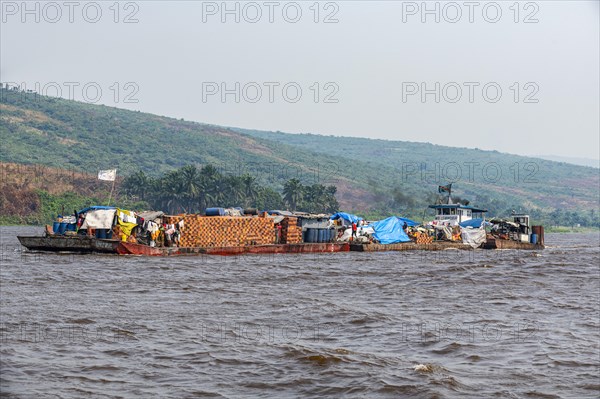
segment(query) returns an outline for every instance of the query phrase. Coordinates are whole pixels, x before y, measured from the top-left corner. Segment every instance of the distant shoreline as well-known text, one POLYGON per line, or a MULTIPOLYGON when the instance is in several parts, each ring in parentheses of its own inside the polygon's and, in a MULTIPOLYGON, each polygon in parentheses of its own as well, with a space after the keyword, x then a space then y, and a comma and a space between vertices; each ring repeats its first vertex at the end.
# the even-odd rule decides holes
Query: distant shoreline
POLYGON ((585 233, 600 232, 600 227, 579 227, 557 226, 552 226, 550 227, 545 227, 545 233, 559 233, 563 234, 574 233, 585 233))

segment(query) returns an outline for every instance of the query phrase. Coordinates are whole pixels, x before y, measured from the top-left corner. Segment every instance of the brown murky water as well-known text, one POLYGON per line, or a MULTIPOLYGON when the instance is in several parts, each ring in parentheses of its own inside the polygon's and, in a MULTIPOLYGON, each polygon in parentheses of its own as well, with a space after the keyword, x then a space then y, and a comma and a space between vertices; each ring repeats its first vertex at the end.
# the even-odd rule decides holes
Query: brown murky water
POLYGON ((0 293, 1 307, 1 394, 24 398, 137 397, 411 397, 594 398, 600 396, 600 235, 546 235, 546 251, 460 251, 397 253, 362 253, 223 257, 152 258, 28 253, 20 248, 14 235, 39 232, 39 228, 5 227, 1 229, 2 246, 0 293))

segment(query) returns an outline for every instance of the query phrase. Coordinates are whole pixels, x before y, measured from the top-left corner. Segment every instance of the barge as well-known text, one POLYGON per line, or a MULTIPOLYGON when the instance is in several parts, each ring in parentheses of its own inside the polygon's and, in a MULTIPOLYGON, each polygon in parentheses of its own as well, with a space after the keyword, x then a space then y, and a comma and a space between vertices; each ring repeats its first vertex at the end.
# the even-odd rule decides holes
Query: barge
MULTIPOLYGON (((450 249, 459 250, 472 250, 472 247, 461 242, 441 241, 436 241, 426 244, 407 242, 392 244, 362 243, 342 242, 316 243, 278 244, 220 247, 153 247, 141 244, 89 237, 76 237, 58 236, 34 237, 18 236, 20 243, 29 250, 36 251, 80 253, 106 253, 122 255, 147 256, 179 256, 216 255, 227 256, 251 254, 292 254, 315 253, 360 252, 415 251, 441 251, 450 249)), ((487 250, 500 249, 531 250, 544 250, 544 245, 505 240, 489 236, 482 248, 487 250)))
POLYGON ((66 218, 59 217, 52 227, 47 226, 45 235, 36 237, 18 236, 19 242, 29 250, 59 252, 94 253, 141 256, 172 256, 313 253, 405 251, 427 251, 488 249, 544 250, 543 226, 530 226, 529 215, 513 213, 513 220, 493 219, 487 222, 483 216, 488 210, 471 206, 466 203, 452 203, 449 186, 439 186, 439 192, 448 192, 447 203, 428 206, 436 211, 435 221, 422 225, 409 219, 393 216, 383 220, 367 223, 355 215, 339 212, 333 215, 313 215, 283 211, 259 212, 255 209, 243 210, 239 209, 207 208, 205 214, 186 214, 170 216, 159 211, 135 212, 107 206, 88 207, 66 218))
POLYGON ((123 255, 154 256, 182 256, 205 255, 218 255, 227 256, 247 254, 278 254, 323 253, 346 252, 350 251, 350 244, 346 242, 315 243, 278 244, 218 247, 153 247, 141 244, 83 236, 57 236, 40 237, 22 236, 17 237, 22 246, 32 251, 37 251, 63 253, 79 253, 86 254, 99 253, 123 255))
POLYGON ((538 243, 524 242, 502 239, 495 237, 488 237, 486 241, 483 246, 484 249, 501 249, 532 250, 542 250, 546 247, 543 245, 538 243))
POLYGON ((473 249, 472 247, 461 242, 441 241, 434 241, 433 243, 421 244, 414 242, 407 242, 392 244, 380 244, 372 243, 364 244, 362 243, 350 244, 350 251, 365 252, 403 251, 412 251, 416 250, 429 251, 439 251, 448 249, 467 250, 473 249))

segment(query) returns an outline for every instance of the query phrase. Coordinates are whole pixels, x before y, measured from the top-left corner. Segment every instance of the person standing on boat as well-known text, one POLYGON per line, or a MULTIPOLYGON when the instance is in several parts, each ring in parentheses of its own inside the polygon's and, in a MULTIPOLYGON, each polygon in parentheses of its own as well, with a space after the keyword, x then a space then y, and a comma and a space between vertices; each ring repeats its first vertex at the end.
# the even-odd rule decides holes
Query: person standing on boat
POLYGON ((357 226, 356 222, 353 222, 352 225, 352 239, 354 240, 357 236, 357 226))
POLYGON ((276 242, 277 244, 281 244, 282 232, 282 227, 281 223, 278 223, 276 227, 277 227, 276 234, 276 242))

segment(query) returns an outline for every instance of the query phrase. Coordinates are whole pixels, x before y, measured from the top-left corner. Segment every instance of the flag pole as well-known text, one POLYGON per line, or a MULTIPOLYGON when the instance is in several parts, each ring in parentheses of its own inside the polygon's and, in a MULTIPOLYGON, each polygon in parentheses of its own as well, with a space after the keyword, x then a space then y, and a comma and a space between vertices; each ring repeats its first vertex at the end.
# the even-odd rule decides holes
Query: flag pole
POLYGON ((116 177, 116 171, 115 169, 115 174, 113 182, 112 180, 112 185, 108 201, 107 206, 110 206, 110 202, 112 198, 113 193, 115 185, 116 177))

